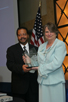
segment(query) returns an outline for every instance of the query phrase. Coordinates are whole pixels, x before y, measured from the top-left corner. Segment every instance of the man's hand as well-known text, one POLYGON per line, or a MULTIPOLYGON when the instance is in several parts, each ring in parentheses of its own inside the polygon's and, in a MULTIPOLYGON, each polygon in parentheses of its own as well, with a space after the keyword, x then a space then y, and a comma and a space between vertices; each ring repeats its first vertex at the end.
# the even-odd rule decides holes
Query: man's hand
POLYGON ((27 69, 28 65, 23 65, 22 68, 24 72, 29 72, 31 69, 32 68, 28 68, 27 69))

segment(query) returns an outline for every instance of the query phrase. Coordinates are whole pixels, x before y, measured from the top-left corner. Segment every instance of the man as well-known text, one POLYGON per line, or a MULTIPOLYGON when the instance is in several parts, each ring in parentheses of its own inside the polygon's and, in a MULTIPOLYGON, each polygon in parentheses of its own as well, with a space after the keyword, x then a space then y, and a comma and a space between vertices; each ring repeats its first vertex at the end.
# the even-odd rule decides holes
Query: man
POLYGON ((38 87, 37 78, 37 74, 36 70, 33 74, 31 71, 31 68, 27 68, 27 64, 26 66, 22 58, 22 56, 24 52, 24 48, 23 50, 24 45, 26 46, 26 50, 27 50, 29 54, 29 50, 34 47, 36 50, 37 52, 37 47, 36 47, 32 45, 28 44, 29 35, 28 34, 28 30, 24 27, 20 27, 22 28, 18 28, 17 31, 17 36, 19 43, 16 44, 12 46, 7 49, 7 67, 12 73, 12 90, 14 101, 15 102, 16 96, 19 100, 20 98, 19 102, 23 102, 20 100, 23 99, 26 101, 24 102, 38 102, 38 94, 37 96, 38 92, 38 87))

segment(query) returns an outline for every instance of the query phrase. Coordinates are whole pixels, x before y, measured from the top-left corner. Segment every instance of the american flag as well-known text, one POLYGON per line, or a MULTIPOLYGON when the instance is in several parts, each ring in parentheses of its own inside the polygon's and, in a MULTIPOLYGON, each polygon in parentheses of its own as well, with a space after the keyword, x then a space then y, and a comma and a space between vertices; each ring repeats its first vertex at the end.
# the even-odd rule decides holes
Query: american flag
POLYGON ((33 45, 37 46, 38 47, 43 43, 44 43, 43 30, 41 17, 40 8, 39 6, 38 10, 35 21, 33 29, 30 43, 33 45))

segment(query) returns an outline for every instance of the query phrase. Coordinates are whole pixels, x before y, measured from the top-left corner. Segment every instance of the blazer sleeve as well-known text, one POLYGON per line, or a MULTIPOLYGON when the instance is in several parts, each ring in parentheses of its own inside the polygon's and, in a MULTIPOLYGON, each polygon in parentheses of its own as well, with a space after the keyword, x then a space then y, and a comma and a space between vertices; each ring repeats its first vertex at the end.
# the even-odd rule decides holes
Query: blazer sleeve
POLYGON ((65 43, 61 43, 57 45, 56 46, 54 54, 54 57, 52 61, 48 63, 44 62, 42 65, 42 62, 39 66, 38 72, 40 76, 44 76, 47 77, 49 73, 51 73, 61 67, 66 54, 66 48, 65 43))
POLYGON ((6 54, 7 59, 7 63, 6 64, 8 69, 13 72, 19 74, 24 74, 23 70, 22 69, 22 64, 20 63, 15 62, 15 57, 14 56, 13 49, 9 48, 7 50, 7 56, 6 54))

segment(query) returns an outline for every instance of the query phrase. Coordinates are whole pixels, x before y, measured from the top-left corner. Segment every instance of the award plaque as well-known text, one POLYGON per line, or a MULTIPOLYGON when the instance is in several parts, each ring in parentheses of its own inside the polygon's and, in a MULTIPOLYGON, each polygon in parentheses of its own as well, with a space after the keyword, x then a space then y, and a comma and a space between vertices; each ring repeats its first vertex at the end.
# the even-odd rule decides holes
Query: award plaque
POLYGON ((37 67, 38 66, 37 53, 35 49, 36 48, 32 48, 31 50, 30 48, 29 54, 25 52, 24 51, 25 60, 25 64, 29 66, 27 68, 37 67))

